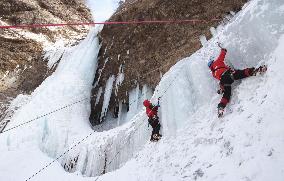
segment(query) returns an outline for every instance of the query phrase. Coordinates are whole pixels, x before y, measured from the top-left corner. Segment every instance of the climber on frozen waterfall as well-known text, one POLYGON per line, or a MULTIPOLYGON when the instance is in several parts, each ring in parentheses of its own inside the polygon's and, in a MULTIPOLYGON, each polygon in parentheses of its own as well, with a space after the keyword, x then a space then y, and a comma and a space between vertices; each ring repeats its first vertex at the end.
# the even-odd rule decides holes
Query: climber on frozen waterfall
POLYGON ((250 76, 254 76, 258 74, 259 73, 263 73, 267 70, 267 66, 261 66, 258 68, 254 68, 254 67, 241 70, 237 70, 230 67, 226 65, 224 61, 227 51, 224 47, 223 49, 220 44, 217 45, 221 48, 221 52, 216 60, 214 57, 210 57, 210 59, 208 63, 208 66, 210 69, 214 78, 220 80, 220 89, 216 92, 219 94, 223 94, 222 98, 219 104, 218 105, 218 117, 219 117, 223 116, 224 110, 227 104, 230 100, 231 94, 231 86, 235 79, 236 80, 242 79, 250 76))
POLYGON ((157 105, 153 105, 149 100, 145 100, 143 103, 143 104, 146 108, 146 113, 149 119, 148 120, 148 121, 152 128, 153 128, 151 137, 150 141, 158 141, 161 137, 162 135, 159 133, 161 125, 160 124, 158 115, 157 117, 158 109, 160 107, 159 103, 159 99, 158 98, 158 103, 157 105))

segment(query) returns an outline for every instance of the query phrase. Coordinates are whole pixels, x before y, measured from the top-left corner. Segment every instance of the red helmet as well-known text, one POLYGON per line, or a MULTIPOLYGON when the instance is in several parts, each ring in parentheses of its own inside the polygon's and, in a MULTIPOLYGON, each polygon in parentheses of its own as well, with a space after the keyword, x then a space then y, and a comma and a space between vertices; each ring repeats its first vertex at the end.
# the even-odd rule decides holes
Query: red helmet
POLYGON ((149 100, 145 100, 143 103, 143 104, 145 107, 149 107, 151 104, 149 100))

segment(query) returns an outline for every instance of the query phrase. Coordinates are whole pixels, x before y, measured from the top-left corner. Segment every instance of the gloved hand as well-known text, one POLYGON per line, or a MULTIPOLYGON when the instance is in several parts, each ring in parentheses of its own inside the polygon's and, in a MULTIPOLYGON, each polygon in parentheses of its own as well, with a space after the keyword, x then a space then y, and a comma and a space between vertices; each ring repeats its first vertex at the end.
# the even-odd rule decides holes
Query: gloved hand
POLYGON ((220 89, 218 90, 217 91, 218 94, 223 94, 224 90, 220 89))
POLYGON ((220 50, 222 50, 226 52, 227 52, 227 49, 223 48, 220 50))

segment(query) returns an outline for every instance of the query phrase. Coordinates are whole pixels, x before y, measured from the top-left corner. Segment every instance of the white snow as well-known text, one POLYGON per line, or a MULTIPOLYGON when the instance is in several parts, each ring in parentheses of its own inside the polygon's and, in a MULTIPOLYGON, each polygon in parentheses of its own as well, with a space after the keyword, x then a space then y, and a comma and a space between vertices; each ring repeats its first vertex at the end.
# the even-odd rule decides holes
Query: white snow
POLYGON ((175 83, 166 93, 162 99, 161 110, 164 137, 158 144, 148 143, 135 157, 119 170, 101 176, 99 180, 145 180, 149 181, 153 180, 214 180, 219 181, 226 180, 253 180, 260 181, 270 180, 281 181, 284 177, 284 158, 282 154, 284 150, 283 106, 284 100, 282 91, 283 73, 282 69, 283 65, 284 32, 281 28, 284 22, 283 12, 280 8, 284 1, 255 0, 250 2, 244 10, 236 15, 228 25, 219 29, 215 37, 209 41, 208 46, 201 49, 190 57, 179 62, 166 74, 155 92, 155 97, 160 96, 172 79, 175 83), (220 119, 216 118, 216 107, 220 97, 216 93, 218 84, 211 76, 207 66, 207 61, 210 55, 219 49, 216 44, 217 41, 222 42, 228 50, 227 60, 236 68, 244 68, 248 66, 256 66, 266 63, 270 70, 263 76, 252 77, 235 83, 231 102, 228 107, 224 118, 220 119), (266 26, 272 22, 273 26, 266 26))
MULTIPOLYGON (((180 61, 165 74, 156 89, 151 101, 157 104, 157 98, 162 96, 159 114, 162 124, 163 138, 157 143, 148 142, 151 129, 147 128, 147 118, 141 106, 149 88, 143 88, 141 94, 139 87, 129 93, 131 100, 136 101, 129 109, 134 111, 133 118, 121 126, 104 132, 95 132, 70 152, 57 162, 52 164, 32 179, 37 180, 96 180, 95 176, 108 172, 99 177, 99 181, 125 180, 138 181, 185 181, 190 180, 231 181, 265 181, 269 180, 282 181, 284 177, 284 127, 283 123, 284 115, 282 110, 284 106, 283 87, 284 72, 282 71, 284 55, 284 21, 283 0, 252 0, 225 25, 217 27, 213 37, 206 45, 191 56, 180 61), (221 42, 228 50, 227 63, 239 69, 264 64, 268 64, 268 71, 265 75, 253 77, 234 83, 232 99, 226 110, 224 118, 218 119, 216 115, 216 107, 221 97, 216 92, 219 83, 213 79, 207 66, 207 61, 211 55, 220 53, 216 42, 221 42), (78 161, 74 168, 67 169, 73 173, 67 173, 60 165, 71 163, 78 156, 78 161)), ((26 104, 17 111, 7 129, 50 111, 63 105, 69 104, 82 98, 87 98, 85 101, 14 130, 0 134, 0 160, 6 160, 0 163, 0 180, 25 180, 73 145, 88 135, 92 132, 88 121, 90 105, 90 93, 97 64, 96 59, 99 47, 95 32, 91 32, 87 39, 77 46, 65 51, 57 69, 31 96, 26 104)), ((128 118, 128 113, 120 114, 128 118)))

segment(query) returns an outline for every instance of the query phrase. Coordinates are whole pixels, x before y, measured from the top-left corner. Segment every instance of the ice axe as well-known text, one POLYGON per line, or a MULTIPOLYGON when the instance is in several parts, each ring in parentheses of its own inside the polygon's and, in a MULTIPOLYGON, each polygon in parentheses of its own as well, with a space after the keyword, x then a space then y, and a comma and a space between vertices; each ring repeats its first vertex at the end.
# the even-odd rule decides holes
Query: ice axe
POLYGON ((161 97, 158 97, 158 106, 161 98, 161 97))
POLYGON ((218 48, 219 46, 222 50, 223 49, 222 44, 219 42, 217 42, 218 48))

